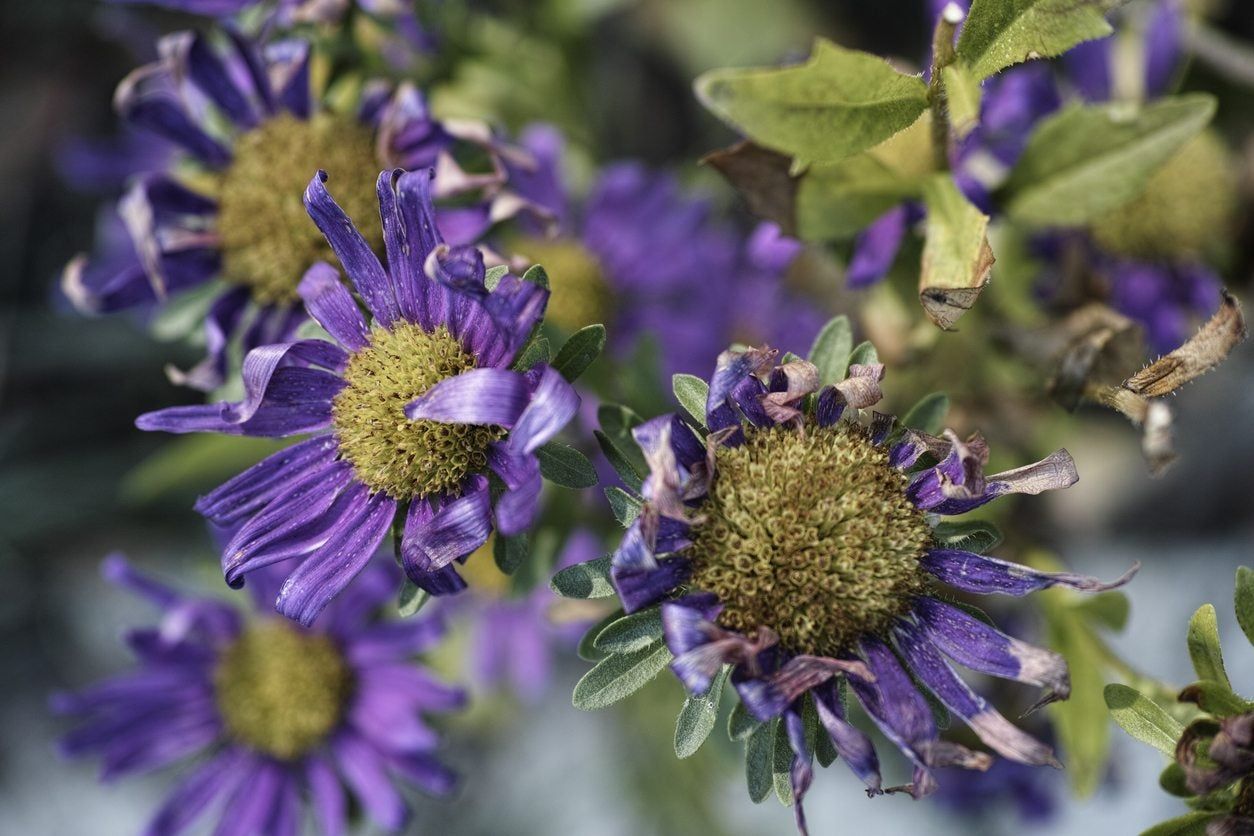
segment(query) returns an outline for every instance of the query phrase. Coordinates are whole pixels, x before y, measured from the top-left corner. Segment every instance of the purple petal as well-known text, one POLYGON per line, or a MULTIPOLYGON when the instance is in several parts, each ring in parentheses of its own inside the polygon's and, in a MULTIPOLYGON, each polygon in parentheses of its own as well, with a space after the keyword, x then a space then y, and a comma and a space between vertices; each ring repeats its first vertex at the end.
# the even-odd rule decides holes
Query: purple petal
POLYGON ((216 523, 224 525, 237 521, 254 513, 307 474, 328 464, 338 453, 338 444, 331 435, 308 439, 269 456, 197 500, 194 510, 216 523))
POLYGON ((240 286, 222 295, 214 302, 206 316, 204 329, 206 356, 197 366, 185 373, 168 366, 167 373, 173 383, 208 392, 221 386, 226 379, 229 356, 229 343, 249 305, 251 294, 247 287, 240 286))
POLYGON ((506 442, 509 451, 516 455, 530 454, 554 437, 574 416, 579 409, 580 399, 573 387, 552 367, 545 365, 527 372, 527 380, 535 382, 526 405, 513 426, 506 442))
POLYGON ((829 682, 814 689, 815 703, 819 720, 830 737, 839 755, 854 774, 866 784, 868 795, 880 794, 881 780, 877 755, 873 744, 869 738, 845 719, 844 710, 835 683, 829 682))
POLYGON ((461 424, 513 426, 528 405, 528 380, 520 373, 500 368, 474 368, 452 377, 441 380, 405 407, 405 414, 411 420, 426 420, 461 424))
POLYGON ((376 320, 389 328, 402 317, 389 279, 378 259, 352 221, 330 195, 325 186, 328 174, 320 170, 310 182, 305 192, 304 201, 308 213, 325 237, 376 320))
POLYGON ((343 346, 354 353, 369 346, 370 331, 366 321, 351 294, 342 283, 337 270, 324 262, 316 262, 304 275, 298 287, 298 292, 310 315, 333 337, 343 346))
POLYGON ((257 123, 257 116, 244 94, 231 78, 227 69, 206 39, 200 33, 180 33, 185 39, 185 49, 178 50, 188 76, 193 83, 237 125, 246 128, 254 127, 257 123))
POLYGON ((914 613, 927 638, 948 657, 970 669, 993 676, 1014 680, 1047 688, 1051 691, 1040 704, 1057 699, 1066 699, 1071 691, 1066 662, 1061 656, 1051 651, 1036 647, 1004 634, 958 608, 930 598, 920 598, 915 601, 914 613))
POLYGON ((1091 102, 1101 102, 1109 100, 1112 95, 1112 73, 1114 39, 1110 37, 1081 43, 1065 53, 1062 60, 1068 76, 1084 98, 1091 102))
POLYGON ((1148 97, 1155 98, 1168 93, 1181 59, 1184 22, 1182 4, 1177 0, 1158 0, 1144 34, 1145 91, 1148 97))
POLYGON ((459 497, 441 499, 438 509, 433 509, 433 502, 426 500, 415 500, 410 505, 401 546, 401 557, 406 572, 415 582, 472 553, 486 542, 491 532, 491 502, 487 477, 475 475, 468 478, 459 497))
MULTIPOLYGON (((750 349, 745 351, 727 351, 719 355, 714 374, 711 378, 706 407, 707 426, 712 432, 734 426, 739 432, 739 418, 733 406, 733 394, 736 388, 771 365, 776 352, 768 349, 750 349)), ((743 439, 743 433, 738 432, 728 439, 733 442, 738 437, 743 439)))
POLYGON ((1053 756, 1052 749, 1014 726, 962 681, 917 627, 903 622, 895 629, 896 645, 915 676, 947 707, 963 718, 982 741, 1003 756, 1021 763, 1062 767, 1053 756))
POLYGON ((343 776, 371 820, 377 825, 388 830, 398 830, 403 827, 408 817, 406 805, 394 786, 381 756, 365 742, 350 734, 340 734, 331 743, 331 748, 343 776))
POLYGON ((283 778, 282 768, 276 761, 258 758, 252 762, 240 783, 224 807, 214 836, 253 836, 264 831, 272 811, 278 800, 283 778))
POLYGON ((200 765, 179 783, 166 799, 145 830, 145 836, 174 836, 183 832, 194 823, 210 804, 223 795, 232 794, 240 781, 244 778, 240 768, 244 765, 245 757, 239 750, 229 749, 200 765))
POLYGON ((503 536, 512 536, 528 529, 534 521, 539 512, 539 496, 542 486, 538 460, 532 455, 513 455, 500 443, 495 443, 489 448, 488 459, 490 467, 506 484, 507 490, 497 498, 494 510, 497 529, 503 536))
POLYGON ((1054 586, 1060 585, 1087 592, 1101 592, 1121 587, 1129 581, 1139 569, 1139 562, 1114 582, 1102 582, 1096 578, 1070 573, 1041 572, 1028 567, 987 556, 951 549, 934 549, 921 559, 921 565, 943 582, 958 589, 979 594, 1003 594, 1017 597, 1054 586))
POLYGON ((308 42, 300 39, 287 39, 266 44, 265 57, 268 66, 271 83, 277 94, 278 103, 300 119, 309 119, 312 108, 310 78, 310 60, 312 51, 308 42))
POLYGON ((310 799, 315 818, 324 836, 340 836, 345 832, 347 805, 344 791, 339 779, 327 761, 320 756, 306 757, 305 766, 306 782, 309 788, 310 799))
POLYGON ((389 530, 396 510, 396 502, 380 492, 369 498, 359 518, 341 520, 339 530, 333 533, 327 543, 304 560, 283 585, 276 603, 277 611, 309 627, 322 610, 366 565, 389 530))
POLYGON ((452 793, 457 785, 456 775, 430 755, 419 753, 411 753, 401 757, 392 757, 389 762, 396 773, 427 792, 438 797, 445 797, 452 793))
POLYGON ((401 316, 431 332, 443 319, 438 314, 447 309, 446 291, 426 276, 424 266, 429 255, 442 241, 435 223, 435 214, 431 196, 432 170, 426 169, 406 173, 397 169, 380 173, 377 186, 390 279, 401 316))
POLYGON ((194 122, 178 98, 167 66, 163 62, 136 69, 119 84, 114 97, 114 107, 122 117, 133 125, 152 132, 178 145, 211 167, 223 167, 231 161, 231 153, 227 148, 211 137, 194 122))
POLYGON ((851 288, 860 289, 868 287, 882 280, 892 266, 905 235, 908 223, 908 208, 900 204, 882 215, 860 233, 855 240, 853 254, 846 272, 846 283, 851 288))

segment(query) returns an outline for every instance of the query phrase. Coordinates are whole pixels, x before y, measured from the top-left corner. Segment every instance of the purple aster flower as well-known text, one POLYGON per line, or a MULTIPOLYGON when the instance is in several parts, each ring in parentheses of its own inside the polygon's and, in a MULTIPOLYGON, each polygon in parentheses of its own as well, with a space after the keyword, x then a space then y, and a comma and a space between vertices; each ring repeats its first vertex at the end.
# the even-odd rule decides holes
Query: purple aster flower
MULTIPOLYGON (((136 70, 119 85, 114 104, 131 127, 181 150, 158 171, 148 168, 157 161, 149 157, 117 207, 131 238, 130 246, 106 250, 93 259, 79 256, 65 269, 63 291, 81 310, 98 313, 153 306, 221 277, 225 288, 208 309, 204 326, 208 355, 193 371, 172 373, 177 381, 205 390, 220 386, 227 374, 228 346, 238 336, 245 350, 290 338, 303 319, 296 285, 309 266, 332 255, 305 216, 298 197, 314 170, 327 169, 346 182, 345 204, 362 219, 367 240, 377 249, 384 233, 370 218, 375 197, 370 187, 381 168, 438 166, 442 194, 492 188, 504 175, 488 131, 473 125, 446 126, 431 119, 421 94, 408 84, 367 83, 356 114, 338 114, 322 108, 311 93, 309 43, 296 39, 260 45, 229 29, 222 49, 204 35, 181 31, 160 41, 160 60, 136 70), (485 145, 498 168, 486 174, 468 174, 457 167, 448 151, 458 139, 485 145)), ((443 232, 455 243, 466 243, 486 227, 491 208, 487 204, 441 218, 443 232)))
POLYGON ((104 576, 160 608, 157 626, 130 630, 125 639, 139 661, 138 670, 102 682, 77 694, 59 694, 51 701, 55 711, 74 717, 79 726, 64 737, 60 746, 69 757, 100 756, 103 781, 192 761, 145 831, 153 836, 183 833, 207 816, 216 816, 218 833, 300 833, 308 806, 322 834, 343 834, 347 825, 349 791, 372 823, 391 832, 404 827, 408 810, 399 788, 414 787, 439 796, 451 793, 456 779, 435 757, 439 735, 427 724, 427 715, 462 708, 466 693, 442 683, 411 660, 441 638, 444 625, 430 617, 403 622, 378 620, 376 611, 393 598, 398 570, 382 561, 363 574, 312 630, 279 619, 243 613, 222 600, 192 597, 134 570, 122 557, 114 555, 104 562, 104 576))
POLYGON ((773 224, 762 224, 747 237, 714 217, 709 203, 685 192, 673 176, 632 161, 604 167, 583 205, 575 206, 558 172, 565 143, 555 128, 534 125, 523 133, 521 142, 538 164, 529 168, 511 166, 510 189, 553 218, 547 228, 535 224, 525 237, 508 242, 519 257, 549 265, 556 284, 548 321, 569 332, 593 323, 605 323, 616 354, 625 354, 644 334, 665 334, 662 360, 665 374, 700 371, 707 359, 729 343, 783 340, 807 345, 824 322, 812 303, 785 286, 784 276, 802 249, 802 244, 781 235, 773 224))
POLYGON ((981 673, 1046 687, 1044 702, 1069 696, 1068 672, 1062 656, 1011 637, 948 601, 944 586, 967 593, 1021 596, 1056 584, 1093 592, 1125 584, 1131 573, 1110 584, 1079 575, 1043 572, 965 550, 937 517, 967 513, 1002 495, 1039 493, 1069 486, 1078 479, 1071 457, 1063 449, 1034 464, 994 475, 983 473, 989 450, 981 437, 933 436, 911 430, 893 432, 893 417, 875 412, 868 429, 852 417, 879 402, 883 365, 853 365, 843 381, 820 388, 817 367, 801 360, 774 367, 771 349, 723 352, 708 388, 706 436, 672 414, 651 420, 633 430, 651 471, 643 486, 644 506, 612 558, 611 577, 627 613, 658 605, 673 670, 691 694, 705 693, 726 664, 745 710, 758 721, 780 720, 793 754, 790 774, 799 828, 805 830, 801 801, 811 781, 815 740, 802 716, 814 711, 837 752, 874 795, 882 792, 878 760, 869 738, 847 721, 840 689, 845 683, 878 727, 915 765, 913 782, 903 789, 918 798, 936 789, 933 768, 949 765, 985 770, 991 758, 942 739, 920 686, 968 723, 984 744, 1013 761, 1056 765, 1051 748, 1016 728, 956 675, 951 660, 981 673))
POLYGON ((993 814, 1005 805, 1016 812, 1019 821, 1025 825, 1044 825, 1057 815, 1061 787, 1056 773, 1049 773, 1012 760, 998 759, 985 771, 965 771, 954 775, 941 786, 936 795, 937 802, 963 816, 980 817, 993 814))
POLYGON ((325 171, 312 178, 304 196, 307 209, 346 271, 371 320, 329 264, 314 264, 298 288, 309 313, 336 341, 309 339, 266 345, 251 351, 243 362, 244 401, 175 407, 140 416, 137 427, 170 432, 214 432, 272 437, 313 436, 267 458, 199 500, 195 508, 217 525, 240 525, 222 554, 227 583, 239 587, 248 572, 284 560, 297 564, 277 595, 276 609, 306 625, 361 571, 394 525, 400 531, 399 556, 411 581, 434 595, 453 594, 466 586, 453 565, 483 545, 494 528, 506 537, 527 530, 537 514, 541 481, 536 451, 575 415, 580 399, 561 375, 545 364, 521 371, 512 366, 545 312, 548 290, 507 274, 488 288, 482 254, 471 246, 449 247, 438 233, 431 197, 432 171, 380 173, 376 187, 388 267, 382 265, 360 230, 327 191, 325 171))

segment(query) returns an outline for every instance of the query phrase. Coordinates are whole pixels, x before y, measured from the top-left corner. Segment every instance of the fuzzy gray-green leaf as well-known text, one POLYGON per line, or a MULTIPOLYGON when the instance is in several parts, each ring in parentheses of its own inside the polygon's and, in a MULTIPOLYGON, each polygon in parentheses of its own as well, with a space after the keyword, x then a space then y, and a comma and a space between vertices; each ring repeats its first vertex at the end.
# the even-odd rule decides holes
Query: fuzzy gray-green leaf
POLYGON ((410 580, 406 578, 398 597, 397 614, 403 618, 411 617, 419 612, 422 608, 431 598, 430 593, 418 587, 410 580))
POLYGON ((808 359, 818 368, 820 385, 831 385, 844 379, 852 351, 852 330, 847 316, 841 315, 828 321, 817 335, 810 349, 808 359))
POLYGON ((616 486, 607 487, 604 492, 616 519, 623 528, 628 528, 639 515, 643 505, 641 500, 616 486))
POLYGON ((1231 687, 1223 662, 1215 607, 1210 604, 1203 604, 1193 615, 1188 626, 1187 644, 1192 664, 1199 679, 1214 681, 1229 689, 1231 687))
POLYGON ((681 759, 689 757, 697 752, 716 724, 722 691, 730 669, 725 666, 716 675, 709 689, 705 694, 688 696, 677 718, 674 742, 676 756, 681 759))
POLYGON ((763 723, 750 715, 742 702, 738 700, 729 715, 727 732, 730 740, 735 741, 744 741, 763 723))
POLYGON ((773 723, 763 723, 752 731, 745 742, 745 763, 746 777, 749 796, 754 803, 761 803, 771 791, 773 784, 773 723))
POLYGON ((580 329, 565 342, 552 362, 552 367, 568 381, 574 382, 602 352, 606 343, 606 330, 603 325, 593 324, 580 329))
POLYGON ((1208 836, 1207 824, 1226 813, 1211 811, 1196 811, 1158 824, 1142 832, 1139 836, 1208 836))
POLYGON ((627 456, 609 436, 597 429, 593 434, 604 455, 625 485, 633 491, 640 491, 643 483, 641 474, 627 456))
POLYGON ((945 546, 981 554, 985 553, 998 545, 1003 539, 1002 534, 993 523, 981 520, 965 520, 939 522, 934 528, 934 534, 938 542, 945 546))
POLYGON ((555 484, 572 489, 583 489, 595 486, 598 481, 597 473, 589 460, 578 450, 561 442, 551 441, 535 450, 542 476, 555 484))
POLYGON ((879 362, 878 353, 874 345, 869 341, 864 341, 855 346, 849 357, 848 367, 856 364, 863 365, 871 365, 879 362))
POLYGON ((1107 685, 1104 691, 1105 701, 1116 723, 1134 738, 1155 747, 1168 756, 1174 757, 1176 744, 1183 732, 1181 724, 1169 715, 1158 705, 1131 687, 1117 683, 1107 685))
POLYGON ((558 594, 566 598, 587 599, 610 597, 616 593, 610 578, 611 556, 607 555, 593 560, 567 567, 557 572, 550 581, 550 587, 558 594))
POLYGON ((1035 58, 1057 56, 1082 42, 1108 36, 1114 31, 1103 15, 1107 10, 1117 4, 1111 0, 973 0, 956 48, 959 56, 970 68, 975 80, 981 80, 1015 64, 1035 58))
POLYGON ((664 642, 659 641, 628 654, 613 654, 599 662, 579 680, 575 687, 572 701, 574 706, 582 710, 594 710, 607 707, 616 703, 636 692, 659 674, 673 658, 664 642))
POLYGON ((939 434, 943 428, 945 419, 950 406, 949 396, 942 392, 936 392, 923 397, 910 408, 902 419, 901 424, 905 427, 934 435, 939 434))
POLYGON ((597 636, 593 645, 601 650, 611 653, 626 653, 636 651, 657 641, 663 636, 660 608, 655 606, 649 609, 624 616, 606 626, 597 636))
POLYGON ((528 535, 524 533, 508 537, 497 535, 494 540, 493 553, 495 563, 502 573, 512 575, 521 565, 529 553, 530 544, 528 535))
POLYGON ((673 393, 680 406, 696 421, 698 426, 706 427, 706 406, 709 388, 707 382, 693 375, 681 373, 676 373, 672 379, 673 393))

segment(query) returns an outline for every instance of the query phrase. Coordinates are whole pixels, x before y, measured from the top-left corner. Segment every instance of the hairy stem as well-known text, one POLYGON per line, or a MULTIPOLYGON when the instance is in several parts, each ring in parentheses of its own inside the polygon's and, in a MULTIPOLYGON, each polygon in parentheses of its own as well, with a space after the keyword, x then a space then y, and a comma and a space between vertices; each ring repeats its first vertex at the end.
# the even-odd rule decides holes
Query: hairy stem
POLYGON ((954 37, 957 26, 963 21, 964 13, 956 4, 950 3, 945 7, 935 27, 932 48, 933 57, 930 70, 928 95, 932 118, 932 147, 937 170, 949 170, 950 128, 947 95, 942 78, 942 71, 956 60, 954 37))

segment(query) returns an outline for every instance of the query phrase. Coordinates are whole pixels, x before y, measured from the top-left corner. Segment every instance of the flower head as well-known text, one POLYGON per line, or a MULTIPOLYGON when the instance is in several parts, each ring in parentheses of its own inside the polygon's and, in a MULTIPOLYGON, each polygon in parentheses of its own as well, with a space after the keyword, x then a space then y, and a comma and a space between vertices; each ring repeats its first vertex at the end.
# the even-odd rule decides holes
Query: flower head
POLYGON ((643 486, 644 506, 613 557, 611 576, 628 613, 658 604, 674 672, 694 695, 706 691, 725 664, 747 712, 761 722, 780 718, 794 754, 791 779, 798 803, 810 783, 813 742, 802 716, 813 708, 835 747, 872 793, 882 792, 877 758, 868 738, 846 721, 836 682, 843 679, 881 730, 915 763, 914 781, 905 789, 917 797, 935 790, 932 768, 949 764, 984 770, 988 756, 942 740, 916 681, 969 724, 983 742, 1007 758, 1029 764, 1054 764, 1052 750, 1015 727, 959 679, 947 659, 984 673, 1044 686, 1050 699, 1066 698, 1070 686, 1062 657, 1017 640, 944 600, 943 586, 971 593, 1020 596, 1055 584, 1096 591, 1117 586, 1073 574, 1046 573, 967 551, 936 517, 965 513, 1007 493, 1035 494, 1071 485, 1077 478, 1071 457, 1062 449, 1034 465, 985 476, 988 451, 982 437, 932 436, 912 430, 893 433, 894 418, 877 412, 868 428, 852 418, 879 400, 883 366, 853 364, 844 381, 820 387, 818 369, 804 360, 774 365, 774 351, 755 349, 721 354, 708 390, 705 438, 675 416, 662 416, 634 430, 651 471, 643 486))
POLYGON ((433 594, 450 594, 466 587, 453 565, 481 547, 494 528, 508 537, 529 528, 537 513, 541 480, 536 450, 555 435, 577 411, 579 400, 570 385, 548 365, 519 370, 512 366, 543 315, 549 291, 505 273, 488 289, 482 254, 472 247, 449 247, 440 237, 431 200, 432 171, 381 173, 376 184, 388 267, 381 265, 364 236, 326 190, 324 171, 310 182, 304 201, 371 316, 369 321, 334 269, 322 262, 311 267, 298 288, 309 312, 337 342, 312 339, 266 345, 251 351, 242 364, 246 398, 241 402, 170 408, 139 417, 139 428, 172 432, 214 432, 274 437, 313 433, 313 437, 271 456, 199 500, 197 509, 216 524, 240 526, 222 553, 227 582, 238 586, 252 570, 287 559, 298 563, 275 602, 279 611, 306 624, 365 566, 394 523, 401 528, 400 557, 411 581, 433 594), (490 473, 502 484, 499 490, 490 489, 490 473))
MULTIPOLYGON (((135 571, 122 557, 113 555, 104 562, 105 577, 157 605, 162 616, 156 627, 131 630, 126 640, 138 658, 138 669, 76 693, 56 695, 52 707, 80 724, 61 741, 62 750, 72 756, 100 756, 105 779, 145 772, 198 758, 153 818, 147 833, 182 833, 216 808, 221 830, 276 833, 297 832, 308 804, 324 834, 342 833, 347 822, 347 787, 373 822, 386 830, 401 830, 408 815, 399 787, 412 786, 440 796, 452 791, 455 778, 435 757, 438 737, 425 716, 461 708, 465 692, 439 682, 411 659, 441 638, 443 625, 430 617, 401 623, 377 620, 377 609, 393 598, 398 570, 382 562, 365 572, 313 630, 258 613, 244 613, 222 600, 192 597, 135 571)), ((278 579, 258 577, 258 587, 278 579)))
MULTIPOLYGON (((306 217, 299 197, 313 172, 326 169, 346 185, 342 199, 353 217, 360 217, 367 242, 378 250, 384 233, 373 217, 374 195, 370 186, 381 169, 397 165, 418 168, 439 165, 446 192, 482 189, 504 177, 503 166, 488 174, 468 174, 457 167, 448 151, 460 138, 494 148, 490 134, 473 126, 449 127, 431 119, 421 94, 410 85, 366 84, 356 113, 341 113, 321 106, 310 87, 311 44, 297 38, 260 44, 228 28, 223 46, 201 33, 179 32, 160 40, 160 60, 136 70, 118 86, 114 105, 132 129, 164 140, 182 153, 154 155, 132 181, 117 210, 129 233, 129 242, 107 248, 96 258, 77 257, 65 270, 63 285, 66 295, 83 311, 102 313, 157 304, 219 278, 224 284, 205 316, 207 359, 190 372, 172 372, 177 381, 205 390, 220 386, 227 372, 227 347, 238 336, 245 350, 290 338, 304 319, 296 286, 313 263, 333 257, 331 250, 306 217)), ((489 208, 484 204, 478 213, 461 211, 444 219, 444 232, 457 243, 469 241, 486 227, 489 208)))

